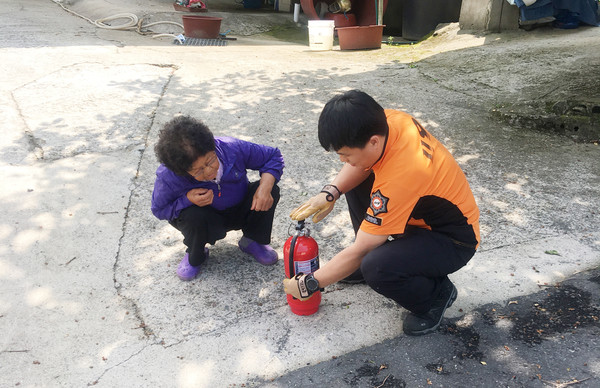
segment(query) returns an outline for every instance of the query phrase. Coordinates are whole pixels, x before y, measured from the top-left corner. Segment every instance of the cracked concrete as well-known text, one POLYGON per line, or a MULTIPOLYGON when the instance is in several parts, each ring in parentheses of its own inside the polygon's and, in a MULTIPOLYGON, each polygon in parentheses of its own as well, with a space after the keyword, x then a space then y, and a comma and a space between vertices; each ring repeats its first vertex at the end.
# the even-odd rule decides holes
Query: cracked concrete
MULTIPOLYGON (((242 35, 225 47, 188 47, 126 31, 100 30, 49 1, 23 4, 0 0, 1 64, 0 211, 3 221, 0 225, 0 386, 202 387, 227 386, 360 386, 425 386, 428 378, 437 385, 487 381, 510 386, 541 386, 543 382, 572 376, 586 379, 580 386, 596 386, 600 375, 596 351, 598 326, 593 324, 572 333, 554 333, 529 351, 497 326, 488 327, 489 310, 508 307, 512 301, 544 303, 540 288, 564 282, 589 291, 596 306, 598 292, 592 279, 600 261, 599 211, 600 183, 599 146, 592 141, 574 142, 572 138, 539 128, 535 131, 498 119, 493 110, 503 106, 525 104, 540 96, 565 101, 592 101, 600 83, 596 69, 600 61, 600 29, 518 31, 505 34, 482 34, 458 31, 454 24, 440 28, 433 38, 412 47, 383 46, 381 50, 313 52, 307 46, 258 35, 242 35), (372 94, 386 107, 407 110, 450 149, 466 172, 481 209, 482 247, 470 264, 454 275, 460 296, 447 314, 447 328, 424 339, 408 339, 400 332, 404 311, 362 285, 336 285, 326 288, 319 313, 307 318, 291 315, 281 287, 283 263, 264 269, 237 249, 238 231, 211 247, 211 256, 198 280, 184 284, 173 274, 184 250, 179 232, 150 215, 149 204, 157 162, 152 149, 160 127, 175 114, 189 114, 204 120, 215 132, 280 147, 286 162, 271 243, 280 252, 290 230, 289 211, 333 178, 340 162, 319 147, 314 131, 321 108, 334 93, 356 87, 372 94), (577 351, 577 367, 564 361, 577 351), (469 347, 470 338, 479 338, 477 349, 469 347), (569 366, 578 374, 559 374, 569 366), (461 351, 471 357, 452 358, 461 351), (501 346, 519 350, 508 354, 501 346), (482 371, 480 360, 491 366, 482 371)), ((145 14, 148 20, 177 19, 169 1, 78 0, 66 5, 97 19, 117 10, 145 14)), ((324 262, 353 239, 345 206, 341 201, 325 222, 311 226, 324 262)), ((272 13, 255 21, 238 9, 228 23, 241 19, 240 32, 254 25, 259 33, 266 22, 286 26, 292 16, 272 13)))
POLYGON ((144 128, 150 128, 150 121, 157 102, 163 92, 172 69, 158 66, 138 64, 107 67, 100 63, 79 63, 61 69, 16 89, 12 92, 16 102, 21 108, 21 115, 44 160, 52 160, 73 156, 84 153, 109 152, 145 145, 144 128), (70 94, 49 98, 39 98, 39 91, 47 89, 68 89, 70 94), (138 112, 133 115, 124 115, 120 108, 124 100, 138 112), (91 114, 89 107, 96 105, 99 100, 103 101, 104 111, 91 114), (69 111, 58 115, 66 106, 69 111))

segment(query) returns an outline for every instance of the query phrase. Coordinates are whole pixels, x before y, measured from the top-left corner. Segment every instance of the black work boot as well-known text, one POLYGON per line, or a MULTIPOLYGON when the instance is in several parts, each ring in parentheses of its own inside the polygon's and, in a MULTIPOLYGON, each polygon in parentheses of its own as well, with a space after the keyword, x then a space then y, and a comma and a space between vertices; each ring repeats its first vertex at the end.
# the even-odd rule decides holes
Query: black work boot
POLYGON ((451 306, 457 297, 457 292, 456 288, 450 280, 447 278, 443 281, 440 293, 434 301, 430 310, 423 314, 417 314, 410 312, 409 313, 403 323, 403 330, 405 334, 413 336, 425 335, 434 332, 439 327, 446 309, 451 306))

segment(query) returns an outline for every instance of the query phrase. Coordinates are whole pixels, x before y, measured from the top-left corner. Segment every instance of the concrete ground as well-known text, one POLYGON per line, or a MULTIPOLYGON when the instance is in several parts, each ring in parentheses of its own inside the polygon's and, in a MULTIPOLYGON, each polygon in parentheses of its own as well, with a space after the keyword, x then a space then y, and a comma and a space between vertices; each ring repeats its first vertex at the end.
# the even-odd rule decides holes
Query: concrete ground
MULTIPOLYGON (((417 45, 383 45, 380 50, 314 52, 308 48, 306 24, 294 25, 289 14, 208 3, 210 15, 224 15, 223 30, 236 39, 223 48, 173 45, 173 39, 97 27, 88 21, 128 11, 149 21, 180 21, 168 0, 63 1, 61 5, 52 1, 19 2, 0 0, 0 112, 2 117, 0 147, 0 386, 5 387, 234 387, 247 386, 416 387, 424 386, 597 387, 600 382, 600 304, 600 150, 599 146, 600 28, 582 27, 576 30, 541 29, 500 34, 460 32, 454 24, 442 28, 431 38, 417 45), (291 314, 282 289, 283 262, 265 269, 237 249, 238 231, 211 247, 211 256, 198 280, 184 283, 174 273, 184 249, 180 233, 152 216, 149 205, 157 162, 152 150, 160 127, 176 114, 188 114, 204 120, 214 132, 280 147, 286 162, 271 244, 280 254, 292 224, 287 214, 334 176, 341 163, 319 147, 315 127, 322 106, 335 94, 355 87, 371 94, 385 107, 405 110, 413 115, 451 150, 467 175, 481 210, 482 242, 480 250, 467 266, 451 276, 460 293, 438 333, 421 338, 405 337, 401 329, 404 311, 363 285, 326 287, 319 312, 306 318, 291 314)), ((311 227, 324 263, 353 240, 345 205, 341 200, 326 220, 311 227)), ((150 27, 157 33, 181 33, 176 25, 150 27)))

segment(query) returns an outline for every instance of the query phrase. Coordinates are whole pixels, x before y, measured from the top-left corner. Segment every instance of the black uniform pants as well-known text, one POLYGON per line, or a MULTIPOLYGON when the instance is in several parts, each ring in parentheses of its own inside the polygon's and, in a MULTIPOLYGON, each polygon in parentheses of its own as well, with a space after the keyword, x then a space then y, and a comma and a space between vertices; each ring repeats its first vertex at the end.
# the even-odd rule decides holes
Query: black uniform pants
MULTIPOLYGON (((404 233, 385 243, 368 253, 362 260, 360 271, 367 284, 377 292, 395 301, 400 305, 408 310, 418 314, 427 312, 432 306, 432 302, 439 294, 442 282, 446 279, 447 275, 456 271, 466 265, 475 253, 475 249, 458 244, 448 236, 422 228, 408 226, 404 233)), ((346 194, 350 215, 355 232, 357 232, 363 219, 370 202, 370 194, 375 176, 371 174, 364 182, 346 194)))
POLYGON ((221 211, 208 206, 201 207, 193 205, 181 211, 179 217, 169 222, 184 235, 183 243, 187 247, 186 251, 189 255, 189 261, 191 265, 198 266, 206 260, 204 248, 207 243, 212 245, 218 240, 223 239, 228 231, 241 229, 244 236, 263 245, 270 244, 274 213, 280 197, 280 191, 278 186, 274 184, 271 194, 274 200, 273 206, 267 211, 251 211, 253 197, 259 185, 258 181, 249 184, 247 193, 243 201, 236 206, 221 211))

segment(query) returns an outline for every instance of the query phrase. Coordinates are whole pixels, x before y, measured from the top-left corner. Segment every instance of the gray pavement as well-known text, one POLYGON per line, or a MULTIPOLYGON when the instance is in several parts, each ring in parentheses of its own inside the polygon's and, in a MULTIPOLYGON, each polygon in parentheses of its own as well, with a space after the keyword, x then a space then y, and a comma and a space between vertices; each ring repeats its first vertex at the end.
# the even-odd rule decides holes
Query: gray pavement
MULTIPOLYGON (((291 24, 291 15, 213 6, 236 39, 224 47, 175 46, 169 37, 155 38, 130 31, 101 29, 49 1, 19 2, 0 0, 0 112, 2 116, 0 147, 0 296, 0 386, 30 387, 141 387, 318 386, 397 387, 440 386, 599 386, 600 358, 598 351, 600 278, 600 157, 598 119, 600 76, 600 28, 485 34, 459 31, 456 25, 446 26, 430 39, 414 46, 383 46, 381 50, 311 52, 306 43, 291 43, 264 32, 270 28, 290 34, 307 34, 305 25, 291 24), (281 254, 291 224, 288 213, 334 176, 340 162, 319 147, 315 127, 321 107, 333 94, 353 88, 366 90, 385 107, 405 110, 414 115, 450 149, 466 172, 481 210, 482 245, 469 265, 451 276, 460 292, 439 332, 422 338, 406 338, 400 329, 404 311, 364 286, 333 285, 325 290, 319 313, 303 318, 290 313, 281 285, 283 262, 265 269, 237 250, 238 231, 211 247, 211 258, 198 280, 184 284, 174 274, 184 249, 179 233, 151 215, 149 205, 157 162, 152 150, 159 128, 175 114, 190 114, 205 121, 214 132, 280 147, 286 162, 271 244, 281 254)), ((62 2, 64 6, 93 20, 121 12, 132 12, 150 21, 179 20, 169 1, 78 1, 62 2)), ((312 227, 324 263, 353 239, 342 200, 326 220, 312 227)), ((158 33, 179 33, 176 27, 160 26, 158 33)))

